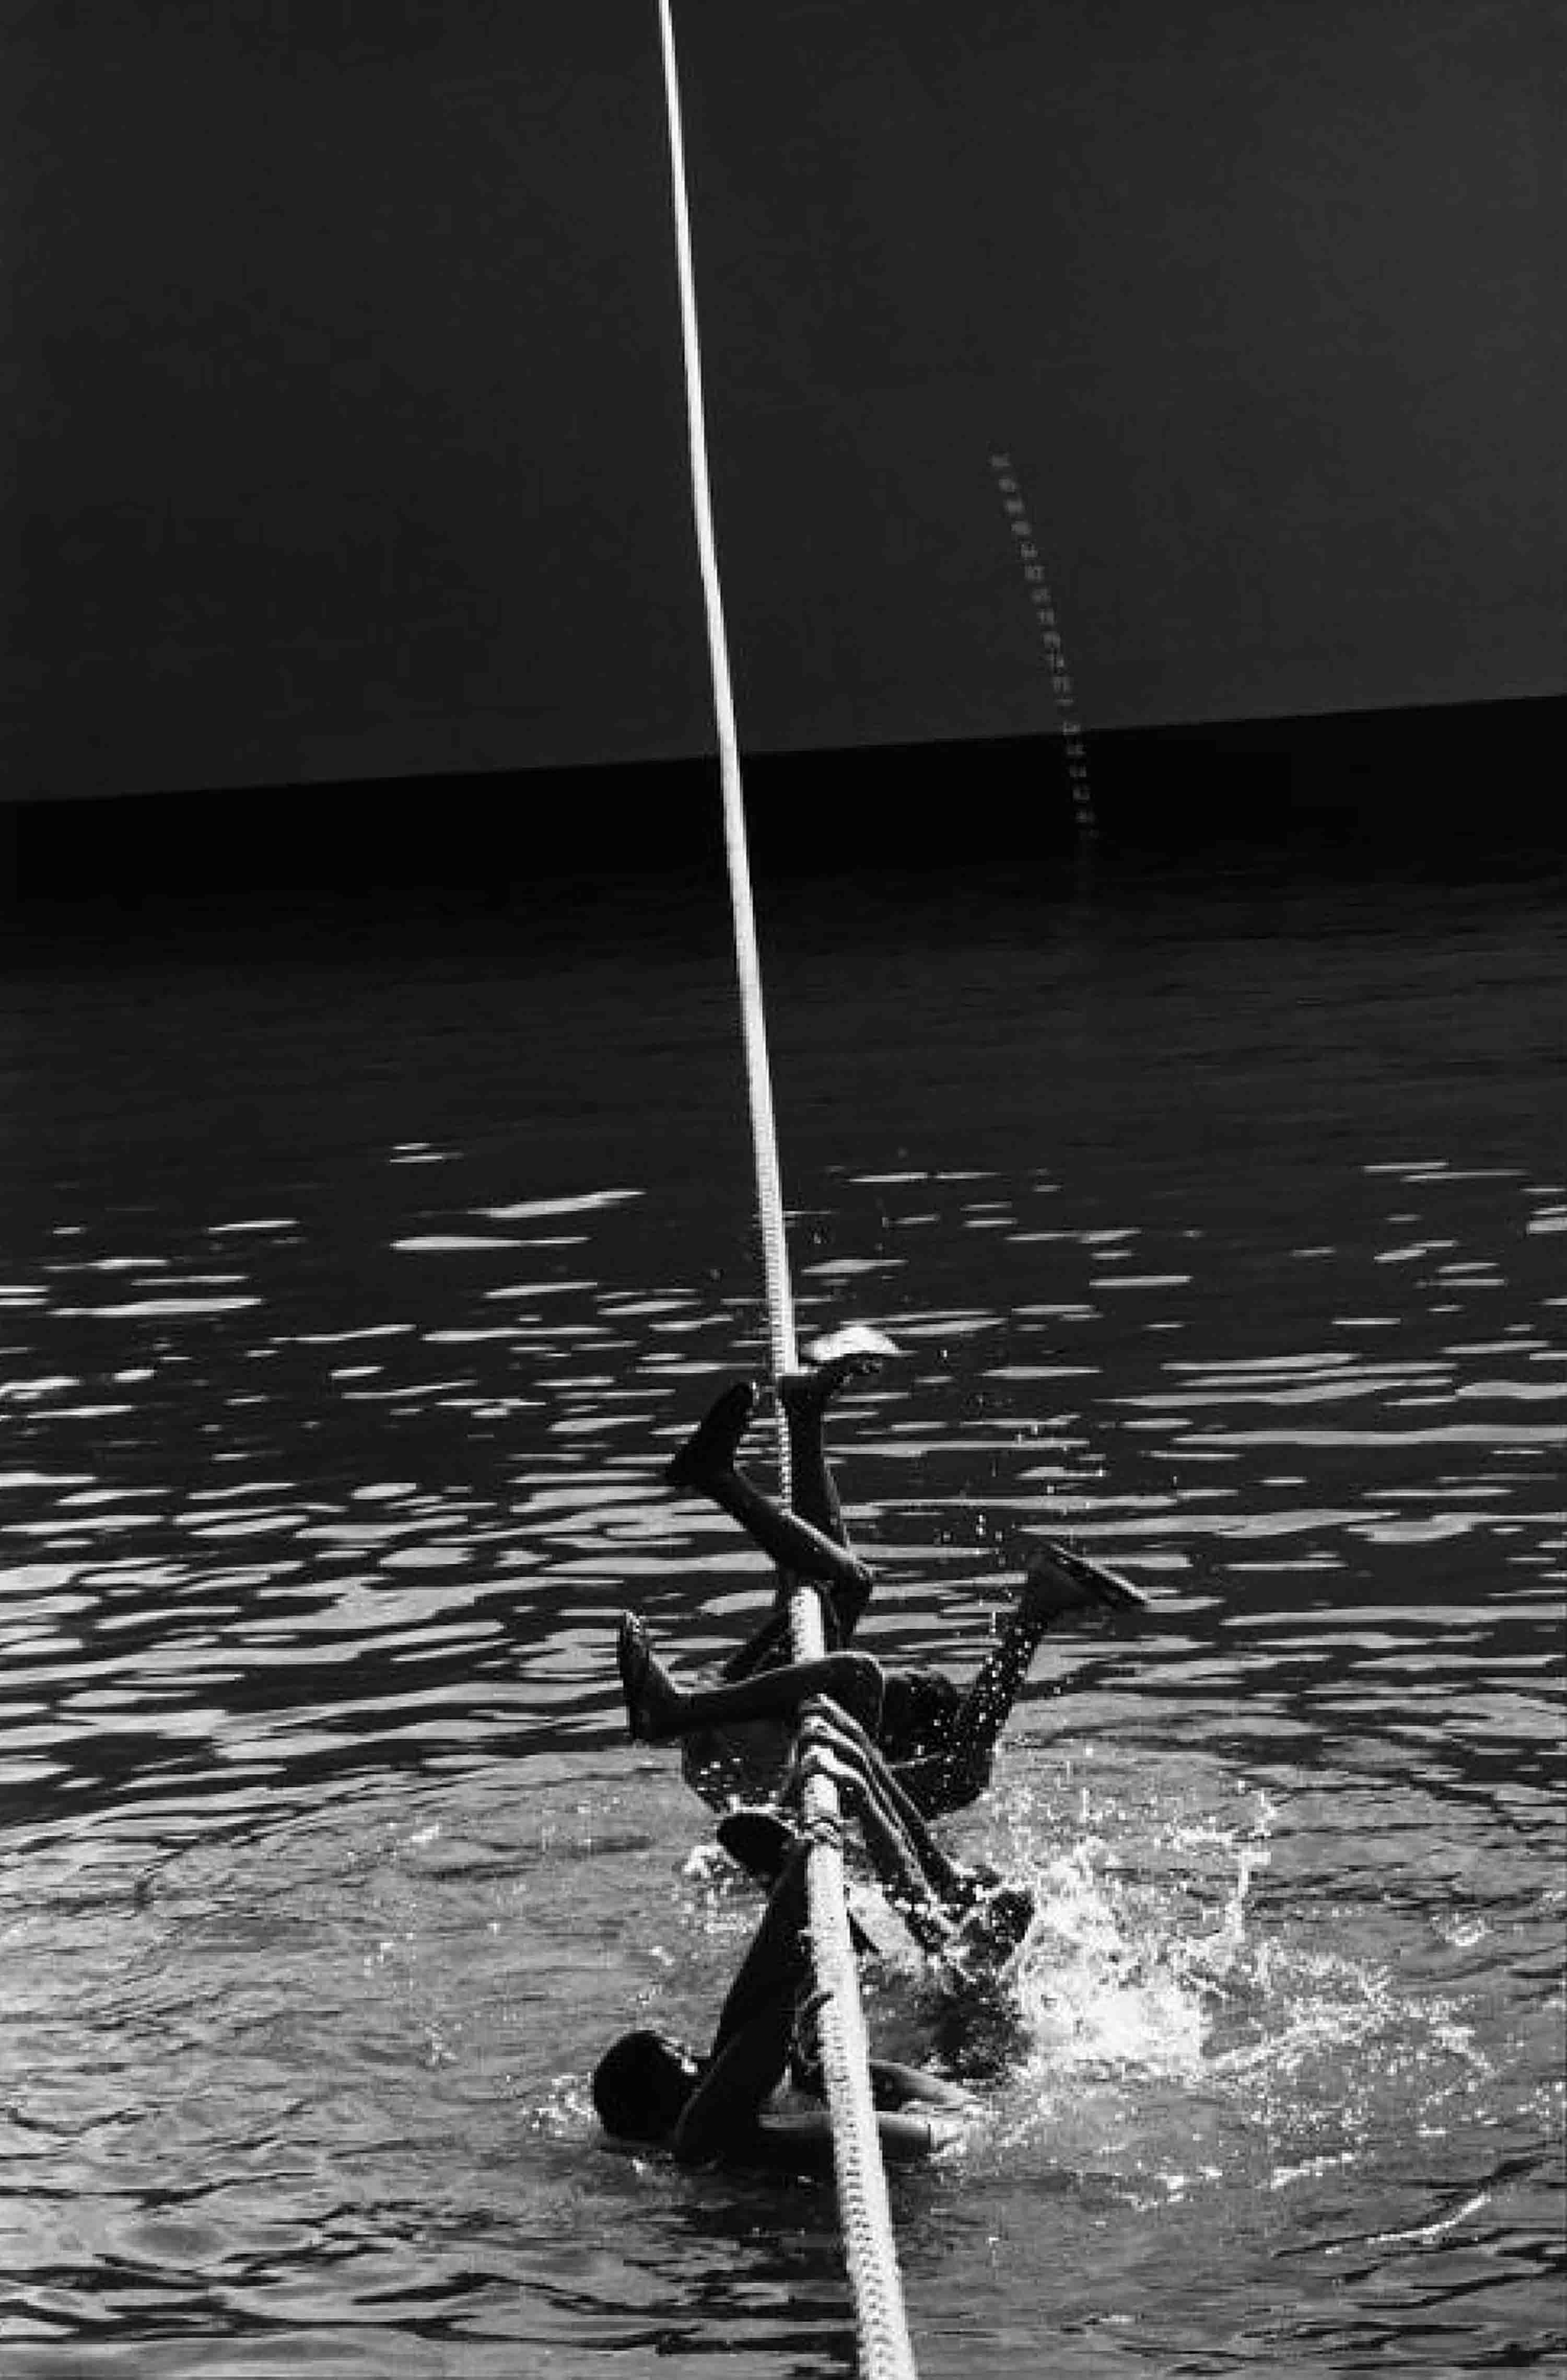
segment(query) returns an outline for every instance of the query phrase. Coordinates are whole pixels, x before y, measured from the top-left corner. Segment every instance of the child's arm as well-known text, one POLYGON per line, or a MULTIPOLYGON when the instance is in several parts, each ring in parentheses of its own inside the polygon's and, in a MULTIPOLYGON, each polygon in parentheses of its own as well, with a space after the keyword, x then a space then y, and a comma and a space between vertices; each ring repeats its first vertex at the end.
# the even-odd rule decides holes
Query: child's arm
POLYGON ((871 2058, 869 2065, 873 2095, 877 2108, 892 2113, 914 2106, 929 2107, 953 2115, 971 2114, 978 2103, 960 2086, 941 2076, 896 2061, 871 2058))
POLYGON ((916 1815, 917 1834, 911 1834, 899 1809, 884 1791, 885 1767, 856 1728, 852 1736, 833 1722, 845 1717, 819 1700, 802 1724, 801 1781, 816 1774, 829 1776, 859 1823, 866 1847, 887 1898, 904 1918, 920 1949, 936 1956, 949 1946, 976 1895, 972 1877, 940 1852, 916 1815))
POLYGON ((777 1992, 732 2030, 681 2115, 673 2140, 674 2155, 681 2164, 703 2164, 727 2153, 742 2155, 758 2134, 761 2111, 784 2074, 793 2023, 794 1994, 792 1985, 777 1992))
POLYGON ((911 2163, 923 2160, 962 2141, 966 2128, 962 2120, 949 2113, 880 2112, 877 2119, 880 2144, 884 2161, 889 2164, 911 2163))
MULTIPOLYGON (((1043 1637, 1056 1620, 1074 1613, 1138 1610, 1147 1603, 1140 1591, 1103 1567, 1052 1542, 1031 1557, 1012 1614, 973 1679, 940 1750, 899 1767, 903 1785, 925 1814, 933 1817, 965 1807, 978 1798, 990 1783, 995 1749, 1043 1637)), ((1051 1695, 1062 1693, 1064 1681, 1057 1680, 1045 1689, 1051 1695)))
POLYGON ((938 1899, 956 1916, 971 1906, 976 1892, 970 1872, 950 1857, 929 1831, 922 1813, 853 1713, 822 1696, 802 1710, 803 1742, 818 1741, 853 1764, 857 1794, 876 1810, 881 1827, 901 1838, 908 1862, 938 1899))
POLYGON ((808 1914, 804 1847, 793 1852, 773 1889, 759 1925, 726 1998, 713 2038, 711 2060, 676 2127, 673 2145, 677 2161, 701 2163, 727 2151, 740 2151, 755 2138, 762 2108, 784 2074, 792 2037, 796 1997, 809 1972, 804 1931, 808 1914))

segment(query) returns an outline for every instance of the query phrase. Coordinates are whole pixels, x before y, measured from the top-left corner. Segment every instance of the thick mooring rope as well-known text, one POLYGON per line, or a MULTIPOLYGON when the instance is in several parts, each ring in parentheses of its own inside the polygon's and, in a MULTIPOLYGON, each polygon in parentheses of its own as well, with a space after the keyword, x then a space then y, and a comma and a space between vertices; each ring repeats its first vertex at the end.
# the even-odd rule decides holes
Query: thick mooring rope
MULTIPOLYGON (((712 519, 678 77, 670 0, 659 0, 684 354, 694 518, 703 589, 720 759, 723 813, 773 1379, 796 1367, 795 1326, 736 729, 712 519)), ((808 1873, 810 1927, 817 1986, 826 1996, 818 2020, 821 2058, 832 2131, 838 2201, 864 2380, 917 2380, 906 2325, 869 2071, 866 2036, 845 1901, 837 1795, 830 1781, 818 1779, 809 1787, 803 1816, 811 1840, 808 1873)), ((796 1658, 820 1657, 823 1644, 819 1598, 802 1587, 791 1597, 791 1629, 796 1658)), ((791 1489, 787 1438, 780 1414, 777 1447, 783 1492, 791 1489)))

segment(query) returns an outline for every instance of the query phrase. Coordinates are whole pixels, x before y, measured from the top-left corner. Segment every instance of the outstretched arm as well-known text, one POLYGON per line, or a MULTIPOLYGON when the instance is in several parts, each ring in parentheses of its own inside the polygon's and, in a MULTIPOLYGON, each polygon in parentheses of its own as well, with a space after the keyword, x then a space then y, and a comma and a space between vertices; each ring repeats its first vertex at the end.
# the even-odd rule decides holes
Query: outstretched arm
MULTIPOLYGON (((976 2105, 973 2095, 946 2077, 903 2062, 872 2057, 867 2061, 874 2105, 884 2113, 922 2107, 959 2116, 972 2112, 976 2105)), ((792 2064, 796 2081, 801 2089, 825 2096, 818 2027, 820 2010, 831 1995, 820 1990, 814 1992, 796 2012, 792 2064)))
MULTIPOLYGON (((798 1995, 809 1973, 805 1879, 807 1851, 803 1845, 791 1856, 724 2004, 714 2037, 712 2060, 677 2124, 673 2153, 681 2164, 702 2164, 727 2154, 741 2158, 756 2155, 787 2167, 815 2168, 831 2155, 832 2127, 825 2110, 762 2121, 764 2108, 784 2074, 796 2024, 798 1995)), ((890 2063, 872 2062, 881 2154, 889 2163, 924 2159, 961 2136, 961 2119, 973 2103, 940 2078, 890 2063)))
POLYGON ((889 1774, 886 1766, 857 1725, 834 1706, 820 1699, 809 1706, 802 1720, 799 1775, 802 1782, 816 1773, 830 1777, 860 1826, 868 1852, 889 1900, 899 1910, 922 1949, 933 1954, 947 1947, 978 1894, 977 1879, 942 1852, 889 1774))
POLYGON ((714 2034, 711 2063, 681 2116, 672 2146, 681 2163, 701 2163, 725 2153, 741 2153, 755 2141, 761 2111, 786 2070, 797 1995, 810 1973, 804 1930, 807 1922, 804 1848, 793 1853, 770 1898, 762 1920, 727 1996, 714 2034))
POLYGON ((835 1739, 839 1748, 853 1760, 861 1779, 861 1790, 875 1799, 888 1822, 902 1835, 921 1875, 940 1899, 966 1906, 974 1892, 970 1872, 950 1857, 929 1829, 924 1814, 867 1732, 856 1713, 822 1696, 801 1713, 830 1741, 835 1739))
POLYGON ((889 1900, 899 1910, 922 1949, 972 1979, 995 1975, 1007 1966, 1028 1934, 1037 1912, 1036 1895, 1025 1886, 1007 1882, 991 1869, 966 1867, 942 1852, 878 1755, 846 1716, 818 1705, 806 1723, 802 1774, 821 1764, 861 1824, 865 1842, 889 1900))

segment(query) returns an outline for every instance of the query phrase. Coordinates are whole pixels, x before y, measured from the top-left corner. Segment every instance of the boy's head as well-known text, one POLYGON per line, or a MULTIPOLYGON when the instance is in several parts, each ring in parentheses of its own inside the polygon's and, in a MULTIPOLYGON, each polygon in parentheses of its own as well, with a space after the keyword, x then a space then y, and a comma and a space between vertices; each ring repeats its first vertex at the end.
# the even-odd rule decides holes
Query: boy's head
POLYGON ((591 2093, 596 2112, 606 2131, 619 2138, 652 2143, 669 2140, 701 2076, 701 2061, 683 2044, 656 2031, 641 2030, 622 2036, 601 2059, 592 2077, 591 2093))

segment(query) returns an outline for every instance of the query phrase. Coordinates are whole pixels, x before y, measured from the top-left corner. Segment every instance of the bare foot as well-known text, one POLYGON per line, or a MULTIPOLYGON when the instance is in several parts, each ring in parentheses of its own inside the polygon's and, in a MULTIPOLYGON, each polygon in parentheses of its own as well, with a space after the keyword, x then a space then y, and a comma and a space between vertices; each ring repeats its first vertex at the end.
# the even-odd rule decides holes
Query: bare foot
POLYGON ((1029 1616, 1045 1622, 1075 1611, 1106 1614, 1141 1613, 1148 1608, 1149 1597, 1119 1574, 1053 1540, 1029 1557, 1019 1605, 1029 1616))
POLYGON ((617 1658, 626 1708, 628 1730, 633 1741, 657 1742, 677 1732, 684 1701, 670 1674, 651 1648, 645 1624, 638 1615, 627 1612, 621 1617, 617 1643, 617 1658))
POLYGON ((721 1394, 686 1444, 666 1467, 663 1479, 671 1488, 704 1489, 713 1478, 734 1471, 739 1445, 753 1414, 758 1391, 749 1380, 734 1383, 721 1394))
POLYGON ((874 1376, 887 1361, 900 1357, 903 1352, 893 1340, 869 1325, 852 1324, 809 1342, 805 1351, 807 1366, 782 1378, 778 1391, 791 1413, 824 1407, 851 1379, 874 1376))

